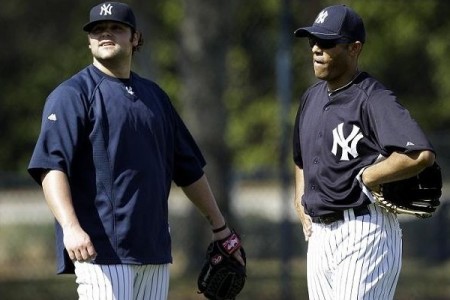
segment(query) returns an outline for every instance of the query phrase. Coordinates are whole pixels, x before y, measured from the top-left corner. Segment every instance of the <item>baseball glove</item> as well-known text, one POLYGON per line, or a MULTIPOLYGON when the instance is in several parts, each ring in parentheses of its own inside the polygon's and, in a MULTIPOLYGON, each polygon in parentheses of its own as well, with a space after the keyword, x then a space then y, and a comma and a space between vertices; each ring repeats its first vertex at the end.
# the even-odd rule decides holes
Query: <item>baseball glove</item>
POLYGON ((222 300, 234 299, 244 287, 246 279, 246 267, 241 265, 233 256, 234 252, 240 249, 242 257, 246 262, 245 253, 240 240, 238 234, 233 231, 231 235, 225 239, 212 242, 208 247, 205 261, 198 278, 198 293, 202 293, 207 299, 222 300))
POLYGON ((417 175, 407 179, 383 184, 380 192, 372 192, 376 203, 387 211, 396 214, 409 214, 421 218, 427 218, 432 216, 432 214, 440 204, 439 199, 442 193, 442 179, 441 170, 438 164, 434 163, 432 166, 425 169, 417 175))

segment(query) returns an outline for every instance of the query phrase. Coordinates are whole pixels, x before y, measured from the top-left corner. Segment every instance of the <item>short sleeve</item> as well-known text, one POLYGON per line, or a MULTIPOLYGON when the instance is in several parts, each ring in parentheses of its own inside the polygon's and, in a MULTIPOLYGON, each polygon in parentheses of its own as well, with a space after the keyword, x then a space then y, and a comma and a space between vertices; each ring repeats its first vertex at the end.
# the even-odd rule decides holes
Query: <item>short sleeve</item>
POLYGON ((293 134, 293 159, 295 164, 301 168, 303 167, 302 156, 300 144, 300 143, 299 121, 301 109, 299 109, 296 116, 294 125, 293 134))
POLYGON ((295 120, 293 131, 293 158, 294 162, 298 167, 303 168, 303 164, 301 148, 300 137, 300 124, 302 112, 305 106, 311 90, 311 88, 309 88, 303 95, 300 100, 300 103, 295 120))
POLYGON ((369 98, 368 105, 370 122, 374 125, 375 134, 378 143, 383 152, 382 155, 387 155, 395 151, 406 153, 419 150, 429 150, 434 151, 432 146, 420 126, 411 116, 408 110, 399 103, 391 91, 385 90, 385 91, 377 93, 369 98))
POLYGON ((45 170, 51 169, 63 171, 70 176, 71 171, 71 164, 76 151, 75 147, 82 137, 87 118, 87 110, 83 103, 81 95, 73 87, 62 85, 57 88, 49 95, 44 106, 42 117, 41 130, 29 164, 28 171, 36 182, 41 183, 40 177, 44 169, 45 170))
POLYGON ((203 168, 206 164, 205 160, 199 148, 184 123, 176 112, 174 112, 175 121, 176 127, 175 126, 174 164, 173 181, 180 186, 187 186, 198 180, 204 173, 203 168))

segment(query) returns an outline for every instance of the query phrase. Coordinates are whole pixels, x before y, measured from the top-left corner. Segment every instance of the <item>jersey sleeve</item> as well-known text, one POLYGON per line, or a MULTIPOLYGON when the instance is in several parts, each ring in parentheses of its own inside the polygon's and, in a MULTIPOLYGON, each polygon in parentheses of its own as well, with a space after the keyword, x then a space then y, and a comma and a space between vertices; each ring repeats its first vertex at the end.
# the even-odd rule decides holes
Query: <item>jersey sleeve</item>
POLYGON ((300 103, 295 120, 293 131, 293 158, 294 162, 298 167, 303 168, 303 164, 301 148, 300 139, 300 131, 299 126, 300 128, 301 115, 308 98, 311 88, 309 88, 303 95, 301 98, 300 103))
POLYGON ((29 164, 28 171, 35 181, 41 184, 41 175, 44 170, 59 170, 64 172, 70 176, 71 172, 71 163, 75 154, 76 149, 75 145, 79 143, 87 118, 87 112, 80 95, 74 87, 65 85, 57 87, 48 97, 44 106, 42 117, 41 130, 29 164))
POLYGON ((418 124, 411 116, 408 110, 399 103, 391 91, 386 90, 375 95, 372 95, 368 102, 369 118, 370 123, 374 125, 375 135, 383 155, 388 155, 394 151, 398 151, 404 153, 408 153, 420 150, 429 150, 434 151, 432 146, 422 129, 418 124))
POLYGON ((293 131, 293 158, 294 162, 298 167, 303 168, 302 155, 300 146, 299 125, 299 121, 301 109, 299 109, 296 116, 293 131))
POLYGON ((178 186, 187 186, 198 180, 204 174, 203 167, 207 164, 200 150, 191 134, 177 112, 174 109, 175 129, 174 161, 173 180, 178 186))

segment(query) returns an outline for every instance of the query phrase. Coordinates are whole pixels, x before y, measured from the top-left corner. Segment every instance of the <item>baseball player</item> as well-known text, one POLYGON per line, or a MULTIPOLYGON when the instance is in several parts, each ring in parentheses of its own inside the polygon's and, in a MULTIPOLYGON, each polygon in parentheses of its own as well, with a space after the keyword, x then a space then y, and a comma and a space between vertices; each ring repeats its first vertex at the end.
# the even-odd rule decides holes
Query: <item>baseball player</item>
MULTIPOLYGON (((87 32, 93 63, 58 86, 48 97, 43 112, 42 127, 28 169, 32 177, 42 186, 46 200, 56 219, 57 273, 76 273, 79 299, 167 299, 169 280, 169 265, 172 261, 170 232, 168 220, 168 198, 172 181, 181 186, 188 197, 206 217, 214 231, 212 239, 223 239, 231 234, 217 205, 203 170, 205 161, 199 149, 165 93, 159 86, 131 71, 132 54, 142 45, 142 36, 137 30, 135 16, 128 5, 116 2, 106 2, 97 5, 91 9, 89 22, 82 28, 87 32)), ((237 250, 235 257, 243 263, 242 258, 237 250)))
POLYGON ((335 5, 323 9, 318 15, 311 27, 298 28, 295 32, 295 36, 308 39, 311 50, 314 74, 320 80, 304 93, 295 122, 293 149, 295 165, 295 207, 303 227, 303 232, 308 243, 307 260, 308 291, 310 299, 324 300, 363 299, 368 300, 393 299, 401 267, 402 244, 401 231, 396 215, 387 212, 374 204, 370 191, 378 191, 381 184, 411 177, 432 164, 435 159, 434 150, 422 131, 406 109, 399 104, 394 94, 369 74, 358 70, 358 58, 363 48, 366 36, 362 19, 349 6, 335 5))

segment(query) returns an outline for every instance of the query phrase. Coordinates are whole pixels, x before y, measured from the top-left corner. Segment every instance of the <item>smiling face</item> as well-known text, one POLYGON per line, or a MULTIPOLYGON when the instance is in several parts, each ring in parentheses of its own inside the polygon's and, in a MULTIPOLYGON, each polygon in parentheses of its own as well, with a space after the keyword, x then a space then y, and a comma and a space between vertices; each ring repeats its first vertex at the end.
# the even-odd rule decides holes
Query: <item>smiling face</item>
POLYGON ((105 21, 95 25, 89 33, 89 47, 92 53, 94 61, 94 65, 105 71, 105 68, 110 71, 117 72, 126 71, 128 67, 128 74, 131 64, 131 60, 133 51, 133 47, 137 46, 138 42, 137 34, 132 32, 130 27, 119 22, 105 21))

